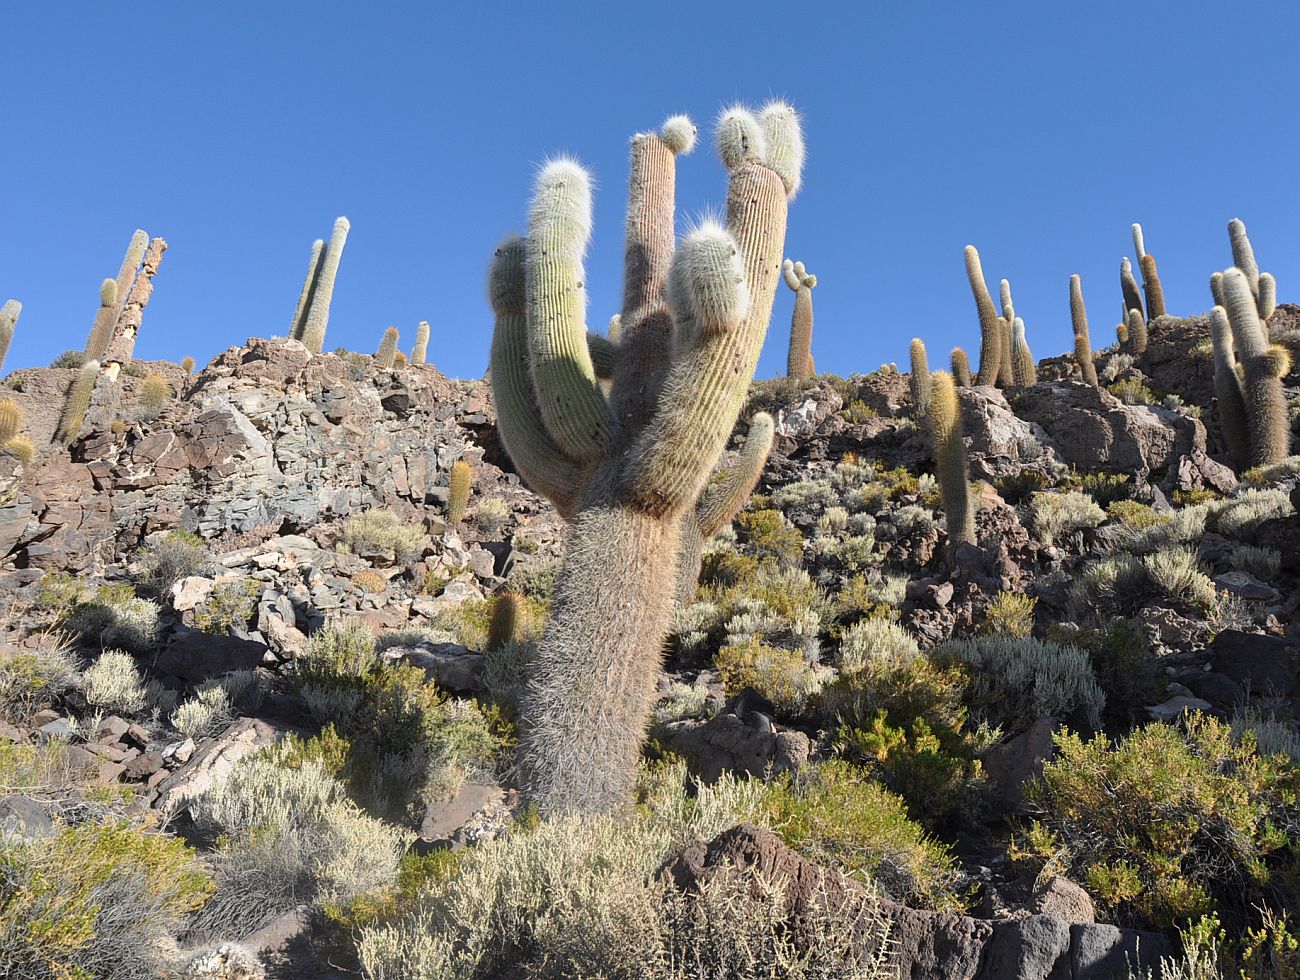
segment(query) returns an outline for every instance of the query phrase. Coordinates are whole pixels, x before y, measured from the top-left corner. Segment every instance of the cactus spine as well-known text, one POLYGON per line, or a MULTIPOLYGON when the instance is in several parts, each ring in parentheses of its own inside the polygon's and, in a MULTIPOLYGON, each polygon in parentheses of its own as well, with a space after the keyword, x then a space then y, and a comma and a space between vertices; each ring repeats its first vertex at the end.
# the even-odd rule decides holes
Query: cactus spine
POLYGON ((970 498, 969 481, 964 437, 956 388, 952 376, 941 370, 934 375, 934 388, 929 417, 934 457, 949 540, 949 548, 953 548, 962 543, 975 544, 974 513, 970 498))
POLYGON ((1086 313, 1081 288, 1081 278, 1076 274, 1070 277, 1070 304, 1073 330, 1075 340, 1074 351, 1084 382, 1095 387, 1099 385, 1090 343, 1086 313))
POLYGON ((1130 259, 1126 256, 1122 258, 1120 270, 1120 279, 1125 315, 1130 310, 1136 309, 1140 312, 1145 312, 1141 292, 1133 272, 1130 259))
POLYGON ((17 435, 22 425, 23 419, 20 407, 10 399, 0 399, 0 444, 6 444, 17 435))
POLYGON ((452 464, 449 480, 448 513, 448 521, 452 524, 459 524, 464 517, 468 504, 471 489, 472 471, 470 464, 465 459, 461 459, 452 464))
POLYGON ((318 239, 313 242, 308 269, 299 297, 288 336, 292 339, 301 340, 305 326, 307 313, 310 307, 312 297, 320 272, 324 251, 324 240, 318 239))
POLYGON ((346 217, 338 217, 335 222, 330 239, 319 261, 319 267, 311 293, 303 325, 298 338, 314 354, 322 351, 339 263, 350 228, 350 223, 346 217))
POLYGON ((1015 316, 1009 281, 1003 278, 1000 283, 1001 322, 999 327, 1002 341, 1002 347, 999 359, 998 384, 1002 387, 1009 387, 1014 384, 1013 347, 1013 336, 1015 316))
POLYGON ((1234 348, 1244 375, 1243 391, 1249 435, 1250 466, 1271 465, 1285 458, 1290 454, 1290 428, 1286 402, 1280 379, 1290 371, 1290 355, 1284 347, 1269 344, 1267 329, 1259 316, 1255 296, 1251 291, 1248 276, 1236 267, 1224 272, 1223 289, 1226 305, 1225 312, 1231 327, 1234 348))
POLYGON ((412 366, 420 366, 426 364, 427 350, 430 333, 429 322, 422 321, 418 324, 415 342, 408 362, 412 366))
POLYGON ((504 591, 495 596, 490 613, 486 646, 487 651, 498 651, 509 645, 518 641, 525 614, 522 598, 518 593, 511 591, 504 591))
POLYGON ((99 373, 100 365, 98 361, 90 360, 83 365, 67 391, 64 405, 55 434, 54 441, 65 447, 69 446, 78 436, 85 419, 99 373))
POLYGON ((1133 223, 1132 228, 1134 244, 1142 276, 1146 305, 1145 315, 1149 321, 1166 315, 1165 303, 1155 260, 1145 249, 1143 232, 1139 223, 1133 223))
POLYGON ((21 302, 10 299, 0 309, 0 367, 2 367, 12 340, 17 321, 21 313, 22 307, 21 302))
POLYGON ((976 385, 995 385, 999 376, 1002 346, 1001 320, 995 309, 983 275, 979 253, 973 245, 967 245, 964 251, 965 265, 969 283, 975 300, 981 331, 980 361, 979 370, 975 380, 976 385))
POLYGON ((1211 313, 1211 336, 1214 364, 1214 381, 1219 419, 1225 447, 1238 471, 1246 469, 1250 456, 1250 438, 1243 390, 1236 360, 1232 330, 1226 311, 1222 305, 1216 305, 1211 313))
POLYGON ((394 366, 399 334, 396 327, 391 326, 385 330, 381 343, 375 354, 375 366, 382 370, 391 370, 394 366))
POLYGON ((100 286, 100 306, 92 325, 86 344, 85 355, 88 359, 99 359, 106 353, 115 329, 118 315, 118 283, 115 279, 105 278, 100 286))
POLYGON ((1017 387, 1028 387, 1037 383, 1037 366, 1027 342, 1023 318, 1015 317, 1012 329, 1012 348, 1013 382, 1017 387))
POLYGON ((911 373, 909 382, 913 403, 913 410, 917 419, 923 419, 928 415, 931 397, 931 376, 928 367, 927 353, 923 341, 919 338, 913 338, 910 344, 911 373))
MULTIPOLYGON (((1232 219, 1228 226, 1229 236, 1235 267, 1241 270, 1247 281, 1251 292, 1255 300, 1258 316, 1263 321, 1267 321, 1276 308, 1276 282, 1271 274, 1260 271, 1244 223, 1239 219, 1232 219)), ((1223 305, 1220 296, 1216 295, 1216 303, 1223 305)))
POLYGON ((967 353, 960 347, 955 347, 951 352, 950 358, 952 374, 957 385, 961 387, 969 387, 971 383, 971 377, 967 353))
POLYGON ((802 149, 797 116, 789 106, 773 102, 757 118, 745 109, 730 110, 719 121, 718 146, 730 175, 725 227, 706 222, 673 247, 675 156, 688 145, 689 122, 634 141, 619 356, 607 401, 592 366, 583 316, 581 258, 589 231, 590 196, 585 175, 572 163, 552 163, 539 175, 526 246, 515 240, 500 248, 489 279, 497 319, 491 374, 503 441, 524 478, 541 490, 536 464, 544 449, 554 456, 543 478, 558 490, 557 504, 572 520, 547 630, 532 662, 521 704, 520 776, 525 795, 544 813, 606 811, 622 805, 629 793, 655 692, 662 647, 673 609, 683 530, 740 413, 770 318, 782 258, 788 197, 797 189, 802 149), (647 358, 654 350, 667 352, 658 363, 647 358))
POLYGON ((1140 355, 1146 351, 1148 343, 1148 331, 1146 321, 1141 310, 1136 308, 1131 308, 1128 312, 1125 328, 1130 350, 1134 353, 1140 355))
POLYGON ((787 259, 783 265, 783 277, 786 284, 795 294, 795 303, 792 320, 787 366, 787 376, 804 380, 813 376, 813 360, 811 350, 811 343, 813 328, 813 308, 811 291, 817 284, 817 276, 806 273, 803 262, 793 262, 787 259))
MULTIPOLYGON (((155 238, 149 241, 139 270, 124 301, 119 291, 118 299, 121 309, 109 347, 102 359, 105 366, 105 373, 111 380, 115 380, 121 368, 130 363, 145 309, 150 301, 153 290, 153 281, 168 245, 162 238, 155 238)), ((121 280, 117 285, 120 291, 121 280)))

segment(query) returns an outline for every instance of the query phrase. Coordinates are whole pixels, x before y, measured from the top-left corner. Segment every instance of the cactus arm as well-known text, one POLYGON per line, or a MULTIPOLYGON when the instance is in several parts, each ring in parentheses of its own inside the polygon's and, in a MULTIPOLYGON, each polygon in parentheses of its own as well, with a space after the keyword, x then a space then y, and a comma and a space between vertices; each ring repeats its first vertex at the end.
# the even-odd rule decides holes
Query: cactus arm
POLYGON ((619 353, 619 346, 608 338, 590 331, 587 336, 587 345, 597 379, 610 380, 614 375, 619 353))
POLYGON ((726 469, 721 479, 714 482, 702 493, 696 509, 700 534, 707 540, 729 525, 744 506, 761 476, 772 446, 774 435, 774 421, 767 412, 754 414, 740 452, 734 464, 726 469))
POLYGON ((1027 343, 1023 318, 1016 317, 1012 329, 1013 383, 1019 387, 1029 387, 1037 383, 1037 367, 1031 351, 1027 343))
POLYGON ((913 403, 913 411, 916 418, 923 419, 928 415, 931 401, 931 380, 926 349, 923 342, 919 337, 911 340, 909 349, 911 366, 910 387, 913 403))
POLYGON ((1133 352, 1140 355, 1147 349, 1148 341, 1148 330, 1146 321, 1140 309, 1133 308, 1128 311, 1126 327, 1130 346, 1133 352))
POLYGON ((1234 266, 1245 275, 1253 295, 1257 297, 1259 292, 1259 268, 1244 224, 1240 219, 1234 218, 1229 222, 1228 230, 1234 266))
POLYGON ((1139 261, 1147 254, 1145 249, 1143 229, 1139 223, 1133 223, 1131 227, 1135 253, 1139 261))
POLYGON ((306 316, 319 275, 324 251, 324 240, 318 239, 313 242, 307 274, 303 284, 292 321, 289 335, 290 339, 301 340, 305 324, 306 316))
POLYGON ((130 363, 145 309, 150 301, 153 290, 153 281, 168 245, 162 238, 154 238, 149 243, 143 258, 141 268, 121 309, 112 341, 102 360, 111 378, 115 378, 120 367, 130 363))
POLYGON ((99 375, 100 363, 92 359, 83 365, 67 390, 64 404, 55 433, 54 442, 66 448, 78 437, 85 419, 99 375))
POLYGON ((1166 314, 1165 300, 1154 257, 1149 253, 1141 256, 1140 265, 1142 274, 1148 320, 1153 320, 1166 314))
POLYGON ((795 303, 792 316, 790 340, 787 362, 787 376, 802 379, 812 377, 811 343, 813 328, 813 307, 811 291, 816 284, 816 276, 808 275, 800 263, 790 263, 788 259, 783 268, 783 279, 795 292, 795 303))
POLYGON ((1258 283, 1259 287, 1257 301, 1258 312, 1261 320, 1267 321, 1272 315, 1276 309, 1276 281, 1272 274, 1265 272, 1260 273, 1258 283))
POLYGON ((1211 335, 1214 363, 1214 382, 1219 420, 1225 447, 1238 470, 1244 469, 1248 464, 1250 438, 1243 390, 1237 367, 1231 325, 1225 309, 1217 304, 1211 312, 1211 335))
POLYGON ((117 292, 118 287, 116 279, 106 278, 100 285, 100 306, 92 325, 85 349, 85 356, 89 359, 100 359, 107 351, 115 328, 118 313, 117 292))
POLYGON ((579 468, 557 447, 541 422, 529 372, 524 273, 524 244, 517 236, 504 241, 496 252, 489 274, 489 292, 495 316, 495 325, 490 356, 491 383, 498 416, 498 431, 508 453, 524 480, 536 491, 550 500, 565 517, 571 515, 577 495, 580 477, 579 468))
POLYGON ((430 336, 430 329, 428 321, 420 321, 417 327, 416 339, 412 349, 409 363, 413 366, 426 365, 427 357, 427 349, 430 336))
POLYGON ((1071 276, 1069 289, 1072 324, 1075 341, 1075 354, 1084 382, 1093 386, 1099 386, 1090 343, 1086 311, 1082 294, 1080 277, 1076 274, 1071 276))
POLYGON ((590 181, 586 171, 573 160, 559 159, 545 165, 538 178, 529 214, 529 233, 525 250, 528 334, 533 385, 542 419, 556 444, 573 460, 586 465, 606 455, 614 441, 614 421, 597 380, 587 345, 585 276, 582 261, 590 231, 591 217, 590 181))
POLYGON ((0 309, 0 366, 2 366, 10 346, 17 322, 22 310, 22 303, 12 299, 5 302, 0 309))
POLYGON ((322 351, 337 273, 351 224, 346 217, 338 217, 335 222, 329 241, 325 248, 302 330, 298 339, 314 354, 322 351))
MULTIPOLYGON (((137 229, 133 234, 119 269, 116 281, 116 295, 117 299, 114 317, 114 326, 121 316, 130 294, 149 243, 149 235, 142 229, 137 229)), ((87 357, 103 356, 112 337, 105 342, 105 348, 97 354, 87 351, 87 357)))
POLYGON ((933 380, 934 389, 929 416, 932 444, 949 541, 950 549, 962 543, 975 543, 974 514, 970 499, 966 450, 956 387, 950 374, 941 371, 935 373, 933 380))
POLYGON ((1141 293, 1129 259, 1125 257, 1121 260, 1120 281, 1125 313, 1130 310, 1136 309, 1141 312, 1145 311, 1141 293))
POLYGON ((1250 440, 1250 464, 1265 465, 1277 462, 1290 455, 1290 423, 1281 378, 1290 370, 1290 358, 1285 348, 1269 344, 1267 330, 1259 317, 1255 299, 1247 277, 1240 269, 1232 268, 1224 272, 1223 285, 1227 317, 1231 326, 1234 344, 1244 372, 1244 395, 1250 440))
POLYGON ((968 356, 963 348, 956 347, 951 350, 950 359, 952 374, 956 384, 961 387, 970 387, 971 379, 968 356))
POLYGON ((979 254, 974 246, 967 245, 964 252, 966 271, 975 302, 980 323, 981 337, 979 370, 975 381, 977 385, 994 385, 999 377, 1002 346, 1002 338, 998 323, 1000 319, 997 314, 983 274, 979 254))
POLYGON ((1210 278, 1210 289, 1215 306, 1224 306, 1225 304, 1222 287, 1223 273, 1219 271, 1215 271, 1210 278))

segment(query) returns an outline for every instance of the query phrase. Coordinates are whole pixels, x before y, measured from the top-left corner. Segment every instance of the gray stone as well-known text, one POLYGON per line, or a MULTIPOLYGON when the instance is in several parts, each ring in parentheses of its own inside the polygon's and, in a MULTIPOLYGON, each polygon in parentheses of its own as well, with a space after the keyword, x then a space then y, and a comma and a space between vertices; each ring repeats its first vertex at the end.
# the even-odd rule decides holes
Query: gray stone
POLYGON ((1180 717, 1188 711, 1206 711, 1211 710, 1213 706, 1208 702, 1198 698, 1185 696, 1177 696, 1155 706, 1147 706, 1147 711, 1152 720, 1169 723, 1180 717))
POLYGON ((1057 918, 1067 923, 1088 924, 1095 922, 1095 908, 1091 898, 1087 891, 1074 882, 1062 876, 1057 875, 1053 877, 1035 892, 1034 901, 1034 908, 1037 912, 1057 918))
POLYGON ((158 671, 195 683, 236 670, 253 669, 261 664, 267 647, 263 644, 230 636, 217 635, 195 630, 175 634, 171 641, 158 657, 155 667, 158 671))
POLYGON ((1213 580, 1216 585, 1244 599, 1255 601, 1276 602, 1281 597, 1278 591, 1247 572, 1233 570, 1214 576, 1213 580))
POLYGON ((1174 955, 1171 942, 1161 934, 1121 929, 1112 925, 1096 924, 1076 924, 1071 927, 1070 969, 1072 980, 1113 980, 1130 976, 1130 966, 1138 966, 1157 970, 1161 958, 1174 955))
POLYGON ((1047 915, 1037 914, 1021 919, 994 922, 992 937, 985 951, 983 964, 978 975, 980 980, 1071 980, 1068 955, 1071 944, 1070 924, 1047 915))
POLYGON ((0 798, 0 842, 7 834, 27 839, 33 839, 51 836, 55 833, 53 822, 40 805, 31 798, 15 795, 0 798))
POLYGON ((1295 693, 1300 679, 1300 643, 1290 639, 1262 634, 1247 633, 1237 630, 1225 630, 1217 634, 1211 645, 1214 669, 1246 688, 1253 695, 1289 696, 1295 693))

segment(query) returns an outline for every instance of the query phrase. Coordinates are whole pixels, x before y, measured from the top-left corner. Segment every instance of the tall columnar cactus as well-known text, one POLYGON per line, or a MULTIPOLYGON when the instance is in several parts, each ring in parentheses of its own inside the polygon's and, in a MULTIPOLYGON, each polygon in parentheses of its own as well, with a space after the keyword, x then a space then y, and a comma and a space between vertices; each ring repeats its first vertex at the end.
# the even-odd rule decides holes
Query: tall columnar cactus
MULTIPOLYGON (((1256 302, 1257 312, 1261 320, 1267 321, 1276 308, 1276 283, 1273 276, 1266 272, 1260 272, 1244 223, 1239 219, 1231 219, 1228 229, 1234 264, 1245 276, 1256 302)), ((1216 295, 1216 303, 1220 299, 1216 295)))
POLYGON ((1244 375, 1243 390, 1249 434, 1249 465, 1257 466, 1275 463, 1290 455, 1290 427, 1286 402, 1281 380, 1290 371, 1290 356, 1285 347, 1270 345, 1266 327, 1259 316, 1255 297, 1250 288, 1248 277, 1237 267, 1224 272, 1223 289, 1226 305, 1225 311, 1231 327, 1235 351, 1244 375))
POLYGON ((1082 294, 1080 276, 1076 274, 1070 277, 1070 304, 1074 337, 1074 351, 1084 382, 1098 387, 1098 379, 1093 358, 1088 329, 1087 317, 1082 294))
POLYGON ((590 227, 590 190, 586 172, 572 161, 554 161, 541 171, 530 212, 528 243, 510 239, 498 251, 489 280, 496 321, 491 370, 502 439, 523 477, 572 520, 546 632, 532 662, 521 704, 520 774, 523 790, 543 813, 607 811, 627 799, 656 688, 662 649, 674 604, 683 530, 737 421, 768 325, 781 267, 788 199, 798 189, 804 153, 798 118, 790 106, 774 101, 757 116, 740 107, 724 113, 718 124, 718 148, 730 175, 725 227, 707 221, 674 245, 674 157, 689 148, 695 129, 681 117, 634 140, 619 354, 606 398, 588 352, 582 262, 590 227))
POLYGON ((22 426, 23 418, 21 408, 11 398, 0 399, 0 445, 6 444, 17 435, 22 426))
POLYGON ((298 338, 314 354, 322 351, 339 263, 350 228, 350 223, 346 217, 338 217, 335 222, 331 236, 320 261, 302 329, 298 338))
POLYGON ((497 651, 518 641, 525 614, 522 598, 519 593, 511 591, 503 591, 496 596, 493 602, 489 619, 486 647, 487 651, 497 651))
POLYGON ((325 243, 320 238, 313 242, 309 260, 309 266, 299 297, 288 335, 291 339, 302 340, 307 315, 319 276, 324 254, 325 243))
POLYGON ((111 380, 115 380, 121 368, 130 363, 145 309, 149 303, 153 290, 153 281, 168 245, 162 238, 154 238, 148 243, 139 271, 123 304, 120 294, 121 309, 112 338, 107 351, 102 358, 106 374, 111 380))
POLYGON ((1122 258, 1120 270, 1120 281, 1124 308, 1126 319, 1128 310, 1136 309, 1140 312, 1145 312, 1142 295, 1132 268, 1130 259, 1126 256, 1122 258))
POLYGON ((106 278, 102 281, 100 289, 100 305, 91 327, 85 349, 85 356, 90 359, 100 359, 106 354, 115 329, 119 312, 117 279, 106 278))
POLYGON ((1013 325, 1012 350, 1013 382, 1016 387, 1029 387, 1037 383, 1037 366, 1027 341, 1023 319, 1016 316, 1013 325))
POLYGON ((1013 338, 1015 315, 1009 280, 1003 279, 1000 283, 1001 322, 1000 329, 1002 347, 999 359, 998 386, 1009 387, 1014 384, 1013 349, 1013 338))
POLYGON ((1002 344, 1001 319, 995 309, 983 275, 979 254, 974 246, 968 245, 964 249, 965 265, 969 283, 975 300, 981 331, 980 362, 975 382, 979 385, 995 385, 1000 375, 1002 344))
POLYGON ((792 320, 787 366, 787 376, 800 379, 810 378, 813 374, 813 360, 811 350, 811 343, 813 327, 813 308, 811 291, 817 284, 817 277, 807 273, 802 262, 793 262, 787 259, 783 265, 783 275, 785 283, 795 294, 795 303, 792 320))
POLYGON ((953 379, 947 372, 935 372, 933 380, 933 394, 929 416, 933 451, 950 548, 963 543, 976 543, 973 508, 970 496, 966 449, 957 392, 953 379))
POLYGON ((960 347, 956 347, 951 351, 950 360, 952 374, 957 385, 961 387, 969 387, 971 383, 971 377, 967 353, 960 347))
POLYGON ((100 369, 99 361, 90 360, 83 365, 67 391, 64 404, 55 433, 54 442, 65 447, 71 444, 79 434, 89 407, 100 369))
POLYGON ((427 350, 430 334, 429 322, 421 320, 417 327, 416 339, 408 362, 412 366, 420 366, 426 364, 427 350))
POLYGON ((1142 276, 1146 305, 1145 313, 1148 320, 1153 320, 1166 314, 1165 302, 1154 257, 1145 251, 1143 231, 1139 223, 1133 223, 1132 228, 1134 244, 1139 261, 1139 266, 1142 276))
POLYGON ((1247 468, 1250 457, 1250 437, 1244 395, 1236 360, 1232 329, 1227 313, 1222 305, 1216 305, 1211 313, 1211 336, 1214 364, 1214 382, 1219 419, 1224 443, 1230 457, 1239 471, 1247 468))
POLYGON ((146 231, 138 228, 133 233, 126 250, 116 278, 115 307, 107 334, 96 337, 96 346, 94 350, 88 346, 85 352, 86 357, 90 359, 103 359, 113 341, 118 322, 121 318, 130 297, 149 244, 150 239, 146 231))
POLYGON ((1122 351, 1127 351, 1129 347, 1130 339, 1128 327, 1126 323, 1122 322, 1116 325, 1116 337, 1122 351))
POLYGON ((453 525, 458 524, 463 520, 469 501, 473 473, 468 461, 461 459, 453 463, 449 476, 448 521, 453 525))
POLYGON ((927 352, 923 341, 919 338, 913 338, 910 343, 910 351, 911 371, 909 383, 912 397, 914 413, 917 419, 924 419, 929 411, 931 396, 931 376, 928 366, 927 352))
POLYGON ((1215 306, 1224 306, 1225 302, 1222 285, 1223 275, 1222 271, 1217 271, 1211 274, 1210 281, 1210 288, 1215 306))
POLYGON ((1148 329, 1146 321, 1141 310, 1136 308, 1132 308, 1128 311, 1127 320, 1125 326, 1129 341, 1129 349, 1135 354, 1140 355, 1146 351, 1148 344, 1148 329))
POLYGON ((385 330, 381 343, 375 354, 375 366, 383 371, 393 369, 399 336, 397 327, 391 326, 385 330))
POLYGON ((2 367, 14 333, 17 321, 22 311, 22 303, 12 299, 5 302, 0 309, 0 367, 2 367))

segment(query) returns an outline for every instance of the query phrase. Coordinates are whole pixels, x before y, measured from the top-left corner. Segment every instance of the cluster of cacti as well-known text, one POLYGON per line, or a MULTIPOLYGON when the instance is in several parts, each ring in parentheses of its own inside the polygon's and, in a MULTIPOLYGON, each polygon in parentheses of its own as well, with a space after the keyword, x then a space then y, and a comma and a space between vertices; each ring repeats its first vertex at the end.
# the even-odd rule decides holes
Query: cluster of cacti
POLYGON ((301 341, 312 353, 320 353, 323 347, 337 271, 350 226, 347 217, 338 217, 335 222, 328 246, 318 239, 313 245, 307 278, 303 286, 290 330, 290 338, 301 341))
POLYGON ((1241 379, 1237 364, 1232 329, 1220 295, 1211 315, 1211 338, 1214 366, 1214 382, 1219 420, 1228 453, 1239 471, 1247 468, 1250 457, 1249 430, 1241 379))
POLYGON ((1135 222, 1132 226, 1133 243, 1139 262, 1146 307, 1145 314, 1148 321, 1166 315, 1165 302, 1154 257, 1145 250, 1144 238, 1141 225, 1135 222))
POLYGON ((965 442, 956 387, 952 375, 941 371, 934 374, 929 419, 933 453, 948 535, 950 549, 962 543, 975 543, 974 514, 970 494, 965 442))
POLYGON ((787 259, 783 264, 783 277, 786 284, 795 294, 795 303, 792 320, 787 366, 787 376, 802 379, 811 378, 815 373, 814 361, 811 349, 813 326, 813 309, 811 291, 817 284, 817 276, 806 272, 804 264, 787 259))
POLYGON ((718 148, 730 175, 726 227, 707 221, 675 244, 675 158, 692 147, 696 131, 686 117, 671 118, 659 132, 633 138, 623 305, 607 395, 595 368, 585 325, 583 257, 592 219, 587 172, 571 160, 554 161, 541 170, 531 208, 527 242, 512 238, 498 250, 489 281, 496 318, 491 370, 502 438, 519 472, 571 521, 565 557, 553 596, 551 621, 531 666, 521 705, 520 777, 526 795, 542 812, 607 810, 623 804, 630 789, 654 695, 662 648, 674 604, 684 525, 703 530, 695 511, 706 482, 737 421, 768 325, 782 257, 788 198, 798 189, 804 151, 797 116, 788 105, 772 102, 757 118, 746 109, 730 110, 719 119, 718 148))
MULTIPOLYGON (((1243 273, 1255 300, 1257 313, 1260 320, 1266 322, 1272 315, 1276 307, 1276 281, 1270 273, 1260 271, 1244 223, 1239 219, 1232 219, 1228 226, 1234 266, 1243 273)), ((1216 294, 1216 305, 1224 305, 1222 295, 1216 294)))
POLYGON ((518 640, 523 626, 525 612, 522 597, 518 593, 511 591, 503 591, 494 598, 489 619, 486 647, 487 651, 498 651, 518 640))
POLYGON ((1285 395, 1281 380, 1290 370, 1291 358, 1286 348, 1270 343, 1267 329, 1259 310, 1259 298, 1246 272, 1235 267, 1224 272, 1220 284, 1223 303, 1214 307, 1211 317, 1215 365, 1215 383, 1225 440, 1240 465, 1260 466, 1279 462, 1290 454, 1290 426, 1285 395), (1239 449, 1244 444, 1248 449, 1243 460, 1239 449))
POLYGON ((88 336, 84 353, 86 359, 101 360, 106 356, 115 336, 119 320, 132 289, 149 243, 148 233, 138 228, 133 234, 127 248, 116 279, 105 279, 100 286, 100 305, 97 311, 88 336))
POLYGON ((956 384, 961 387, 969 387, 971 383, 971 376, 968 357, 967 353, 960 347, 955 347, 950 354, 951 372, 956 384))
POLYGON ((153 289, 153 281, 168 245, 161 237, 148 240, 138 270, 127 268, 137 251, 137 245, 144 232, 136 231, 117 281, 116 292, 118 314, 111 338, 104 353, 99 357, 87 354, 92 360, 101 361, 110 380, 115 380, 123 366, 130 363, 144 311, 150 300, 153 289), (132 280, 124 293, 124 281, 129 276, 132 280))
POLYGON ((427 350, 430 334, 430 329, 428 321, 422 321, 417 325, 416 339, 409 358, 409 365, 414 366, 420 366, 426 364, 427 356, 427 350))
POLYGON ((5 302, 0 309, 0 367, 2 367, 12 340, 17 321, 21 313, 22 307, 21 302, 12 299, 5 302))
POLYGON ((910 343, 910 354, 911 370, 909 382, 915 416, 919 419, 924 419, 928 414, 931 396, 931 380, 926 349, 923 341, 919 338, 913 338, 910 343))
POLYGON ((375 366, 382 370, 388 370, 394 368, 395 358, 399 337, 399 333, 396 327, 390 326, 386 330, 382 338, 381 343, 374 356, 375 366))
POLYGON ((10 399, 0 399, 0 445, 6 444, 18 434, 22 426, 23 416, 20 407, 10 399))
POLYGON ((67 391, 64 404, 54 436, 54 442, 66 447, 71 444, 78 436, 85 419, 99 374, 100 364, 97 360, 90 360, 83 365, 67 391))
POLYGON ((1090 342, 1086 312, 1082 293, 1080 276, 1076 274, 1070 277, 1069 288, 1070 305, 1074 340, 1074 352, 1083 381, 1088 384, 1098 386, 1098 380, 1090 342))
POLYGON ((466 460, 462 459, 452 464, 449 478, 448 515, 448 521, 452 524, 459 524, 465 515, 469 500, 472 478, 472 468, 466 460))
POLYGON ((996 311, 984 277, 978 251, 971 244, 964 249, 965 265, 969 283, 975 300, 981 331, 980 360, 979 369, 975 379, 975 384, 994 386, 1000 377, 1003 345, 1002 319, 996 311))

